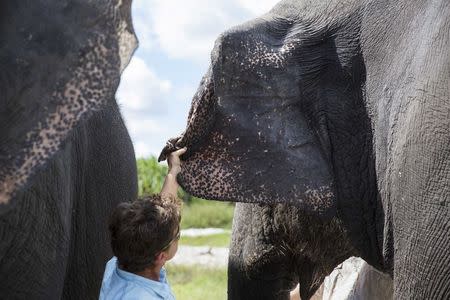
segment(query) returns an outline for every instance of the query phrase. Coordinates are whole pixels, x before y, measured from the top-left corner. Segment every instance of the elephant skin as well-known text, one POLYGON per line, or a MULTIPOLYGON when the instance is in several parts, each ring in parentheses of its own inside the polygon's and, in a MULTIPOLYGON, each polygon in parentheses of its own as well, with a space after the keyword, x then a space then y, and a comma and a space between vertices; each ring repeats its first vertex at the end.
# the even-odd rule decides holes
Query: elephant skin
POLYGON ((2 39, 0 43, 0 84, 2 91, 0 100, 0 299, 97 299, 105 264, 112 255, 109 244, 107 221, 112 209, 120 202, 134 199, 137 195, 137 173, 133 147, 114 96, 119 83, 120 75, 127 64, 137 44, 131 23, 130 6, 132 1, 42 0, 8 1, 0 3, 0 28, 2 39))
POLYGON ((229 299, 287 299, 289 290, 299 282, 302 300, 310 298, 333 268, 351 256, 362 257, 368 264, 393 278, 393 299, 450 299, 450 237, 448 233, 450 221, 450 51, 450 6, 448 1, 376 1, 336 0, 326 1, 286 0, 280 2, 267 14, 224 32, 217 40, 211 56, 211 66, 194 96, 186 130, 179 137, 171 139, 161 154, 161 159, 178 147, 188 147, 179 181, 187 191, 199 197, 249 203, 237 205, 229 267, 229 299))

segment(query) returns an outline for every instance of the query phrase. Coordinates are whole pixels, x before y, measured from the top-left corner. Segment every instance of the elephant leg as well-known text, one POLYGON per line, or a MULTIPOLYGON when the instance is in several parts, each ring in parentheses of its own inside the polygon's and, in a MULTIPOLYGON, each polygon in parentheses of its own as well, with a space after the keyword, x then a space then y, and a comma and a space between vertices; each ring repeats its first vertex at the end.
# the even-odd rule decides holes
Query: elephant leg
POLYGON ((229 264, 228 271, 228 299, 235 300, 257 299, 264 300, 282 299, 285 300, 289 299, 289 295, 291 288, 292 290, 296 286, 292 286, 292 281, 286 278, 275 278, 271 280, 252 277, 248 276, 243 269, 239 267, 244 262, 241 260, 237 260, 234 258, 232 263, 229 264))
POLYGON ((16 204, 4 215, 0 215, 0 283, 0 299, 61 299, 68 254, 69 256, 70 224, 71 206, 70 197, 63 187, 67 186, 73 174, 69 168, 64 168, 65 154, 63 151, 56 155, 46 169, 37 173, 33 182, 30 186, 19 193, 14 200, 16 204), (59 177, 51 176, 58 171, 59 177))
MULTIPOLYGON (((119 109, 115 103, 96 113, 89 120, 84 127, 86 131, 80 131, 77 138, 84 141, 82 149, 83 163, 85 167, 79 177, 81 181, 77 186, 76 200, 74 204, 70 251, 62 299, 97 299, 99 292, 106 262, 111 258, 113 254, 110 248, 110 238, 108 228, 108 219, 112 211, 120 202, 131 201, 137 197, 137 175, 135 159, 131 141, 119 112, 119 109)), ((77 145, 80 147, 81 140, 77 145)))
POLYGON ((236 300, 243 299, 247 300, 256 299, 261 300, 268 299, 288 299, 290 291, 294 288, 298 281, 288 258, 280 253, 272 243, 274 241, 267 239, 268 229, 267 222, 263 216, 263 209, 260 205, 237 203, 236 206, 233 224, 233 234, 231 243, 228 270, 228 299, 236 300))
POLYGON ((117 105, 112 105, 96 113, 84 124, 71 133, 63 148, 55 155, 45 168, 36 173, 32 184, 17 195, 15 206, 10 208, 7 214, 0 215, 0 299, 98 299, 105 264, 112 256, 107 225, 110 213, 119 202, 133 200, 137 194, 137 181, 135 160, 131 141, 119 113, 117 105))
POLYGON ((336 266, 354 253, 349 244, 348 239, 340 226, 339 221, 335 220, 320 221, 304 215, 299 208, 287 205, 266 205, 237 203, 235 211, 228 269, 229 274, 228 287, 229 299, 288 299, 289 293, 300 282, 300 294, 303 299, 310 299, 320 287, 324 279, 336 266))
POLYGON ((448 217, 448 211, 434 212, 430 209, 430 213, 416 219, 410 218, 396 222, 403 228, 410 231, 409 235, 402 232, 396 232, 399 237, 396 241, 397 253, 394 259, 394 299, 450 299, 450 237, 448 233, 450 228, 448 217), (408 227, 404 224, 412 222, 409 220, 414 220, 414 224, 408 227))

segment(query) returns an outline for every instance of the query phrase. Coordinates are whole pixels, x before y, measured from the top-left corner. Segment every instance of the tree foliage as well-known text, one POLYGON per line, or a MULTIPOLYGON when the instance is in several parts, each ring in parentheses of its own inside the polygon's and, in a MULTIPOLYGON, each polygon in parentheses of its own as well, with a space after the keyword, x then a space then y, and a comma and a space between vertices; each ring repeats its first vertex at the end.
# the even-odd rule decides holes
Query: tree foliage
MULTIPOLYGON (((152 156, 148 158, 141 158, 137 159, 138 179, 138 188, 139 196, 160 193, 165 177, 167 173, 168 169, 167 165, 159 163, 155 157, 152 156)), ((187 193, 180 188, 178 191, 178 196, 185 202, 190 202, 192 197, 187 193)))
POLYGON ((137 159, 138 179, 138 186, 139 196, 151 194, 155 194, 160 192, 167 172, 167 166, 159 163, 155 157, 137 159))

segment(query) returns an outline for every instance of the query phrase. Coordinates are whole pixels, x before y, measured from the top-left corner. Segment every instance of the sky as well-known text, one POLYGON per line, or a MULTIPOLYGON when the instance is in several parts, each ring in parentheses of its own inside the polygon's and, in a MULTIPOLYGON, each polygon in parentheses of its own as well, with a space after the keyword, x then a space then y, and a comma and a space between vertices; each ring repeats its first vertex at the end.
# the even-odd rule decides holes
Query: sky
POLYGON ((169 138, 177 136, 184 131, 192 98, 210 62, 210 53, 219 34, 231 27, 252 19, 266 13, 279 1, 277 0, 133 0, 132 13, 134 28, 139 41, 139 47, 122 75, 120 84, 116 96, 132 140, 137 157, 157 156, 169 138))

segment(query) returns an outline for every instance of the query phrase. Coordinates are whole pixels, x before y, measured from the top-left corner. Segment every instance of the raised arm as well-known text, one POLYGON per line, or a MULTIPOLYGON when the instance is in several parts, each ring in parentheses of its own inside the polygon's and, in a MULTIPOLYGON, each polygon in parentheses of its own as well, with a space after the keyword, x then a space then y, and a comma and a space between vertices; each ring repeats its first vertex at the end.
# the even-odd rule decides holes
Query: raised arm
POLYGON ((180 156, 186 152, 187 148, 186 147, 175 151, 169 154, 167 159, 168 163, 168 173, 166 177, 161 191, 161 195, 164 194, 169 194, 176 198, 177 197, 178 183, 176 179, 177 175, 181 170, 181 163, 180 156))

